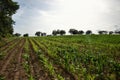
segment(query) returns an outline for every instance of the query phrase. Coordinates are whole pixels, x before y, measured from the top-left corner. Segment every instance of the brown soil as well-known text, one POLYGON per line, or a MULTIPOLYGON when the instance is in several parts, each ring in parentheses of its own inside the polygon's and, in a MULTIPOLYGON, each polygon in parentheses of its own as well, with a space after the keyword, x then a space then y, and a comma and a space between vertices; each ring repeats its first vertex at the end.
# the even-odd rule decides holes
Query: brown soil
MULTIPOLYGON (((18 45, 17 47, 17 45, 21 42, 19 40, 18 44, 15 45, 12 49, 6 50, 7 53, 6 54, 2 60, 0 60, 0 73, 4 71, 4 70, 8 64, 10 60, 13 56, 14 54, 17 50, 18 45)), ((17 42, 16 41, 16 43, 17 43, 17 42)), ((3 52, 4 52, 4 51, 3 50, 3 52)))
POLYGON ((21 64, 22 59, 21 56, 24 44, 25 40, 23 39, 19 41, 20 42, 13 47, 15 48, 13 48, 9 51, 8 52, 6 56, 3 60, 2 63, 0 63, 2 66, 0 67, 1 71, 0 69, 0 75, 2 75, 5 79, 6 80, 20 80, 21 74, 20 76, 20 72, 22 74, 23 71, 21 71, 22 67, 21 69, 22 65, 21 64))
POLYGON ((7 49, 13 44, 18 41, 19 41, 19 39, 15 39, 7 43, 3 46, 0 48, 0 51, 3 51, 7 49))
MULTIPOLYGON (((26 60, 21 56, 24 55, 25 51, 24 50, 24 45, 26 41, 26 39, 24 38, 22 39, 16 39, 12 41, 6 45, 1 48, 0 49, 1 50, 6 52, 5 57, 1 60, 0 61, 0 79, 2 75, 5 79, 6 80, 30 80, 27 78, 29 78, 27 73, 24 68, 23 64, 26 60), (12 48, 8 48, 13 44, 15 44, 12 48)), ((49 70, 48 72, 44 67, 44 66, 39 60, 39 59, 38 55, 34 52, 33 47, 30 41, 29 42, 29 52, 27 54, 30 56, 28 60, 28 63, 30 67, 30 73, 28 74, 31 74, 35 80, 57 80, 54 77, 49 74, 49 70)), ((56 73, 61 75, 61 76, 65 78, 65 80, 77 80, 73 74, 72 74, 64 68, 65 67, 58 65, 60 64, 53 63, 53 67, 54 67, 56 73)), ((45 55, 45 56, 50 62, 54 62, 55 61, 54 57, 50 56, 46 50, 41 48, 34 40, 32 41, 42 50, 45 55)))

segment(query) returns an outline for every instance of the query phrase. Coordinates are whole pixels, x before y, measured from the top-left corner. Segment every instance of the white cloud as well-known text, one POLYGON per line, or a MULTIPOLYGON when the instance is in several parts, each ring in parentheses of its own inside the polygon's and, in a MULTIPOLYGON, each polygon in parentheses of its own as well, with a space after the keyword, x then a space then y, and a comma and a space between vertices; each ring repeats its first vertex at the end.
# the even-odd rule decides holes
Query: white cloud
MULTIPOLYGON (((107 29, 112 30, 114 25, 119 25, 120 17, 119 19, 120 10, 120 6, 118 2, 120 2, 120 1, 110 0, 34 0, 36 1, 30 0, 21 0, 19 2, 21 6, 20 10, 18 12, 14 17, 14 18, 16 21, 15 32, 27 33, 26 32, 33 34, 37 31, 39 30, 50 34, 52 30, 57 29, 63 29, 67 30, 71 28, 81 29, 86 30, 90 29, 96 31, 94 30, 107 29), (117 7, 115 6, 116 4, 117 6, 117 7)), ((19 0, 15 0, 17 1, 19 0)))

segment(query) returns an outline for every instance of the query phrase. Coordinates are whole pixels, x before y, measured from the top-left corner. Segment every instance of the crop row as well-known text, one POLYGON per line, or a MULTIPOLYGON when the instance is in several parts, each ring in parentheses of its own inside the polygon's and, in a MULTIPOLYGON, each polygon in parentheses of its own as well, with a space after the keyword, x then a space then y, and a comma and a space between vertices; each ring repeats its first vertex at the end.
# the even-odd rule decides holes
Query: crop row
MULTIPOLYGON (((77 78, 82 79, 106 79, 115 80, 119 79, 120 73, 120 64, 118 59, 118 57, 116 61, 115 58, 117 57, 113 55, 115 54, 107 53, 105 52, 107 51, 101 51, 101 50, 105 48, 101 48, 96 46, 95 47, 95 48, 99 48, 97 49, 92 49, 96 51, 93 51, 91 50, 94 46, 91 47, 91 45, 87 46, 88 45, 84 45, 83 50, 79 50, 79 46, 73 45, 74 46, 70 45, 69 45, 64 43, 64 44, 53 41, 50 41, 43 38, 42 39, 40 38, 36 38, 34 39, 40 43, 38 44, 42 44, 42 46, 44 46, 48 52, 50 56, 52 56, 55 60, 55 62, 59 64, 60 65, 61 65, 68 71, 75 76, 77 76, 77 78), (89 50, 89 46, 91 48, 89 50), (87 48, 88 46, 88 49, 85 48, 87 48), (100 50, 100 53, 99 51, 100 50), (113 56, 115 57, 112 57, 113 56)), ((109 45, 108 47, 110 47, 109 45)), ((117 55, 119 55, 118 53, 117 55)))
MULTIPOLYGON (((48 80, 52 79, 53 80, 119 80, 120 78, 120 57, 119 59, 120 51, 120 45, 118 39, 115 37, 119 37, 117 35, 113 37, 116 39, 113 39, 109 40, 111 36, 107 37, 104 35, 99 36, 99 37, 96 35, 88 36, 75 36, 51 37, 37 37, 23 38, 26 39, 24 46, 24 50, 22 56, 22 66, 23 66, 25 71, 29 80, 37 80, 41 78, 42 80, 42 77, 40 73, 38 72, 41 70, 43 70, 45 75, 43 75, 50 78, 48 80), (114 41, 116 41, 115 44, 114 43, 113 45, 114 41), (106 39, 102 39, 105 38, 107 38, 106 39), (107 40, 109 41, 107 42, 106 40, 107 40), (37 68, 38 70, 38 71, 36 70, 37 68), (100 38, 101 36, 101 40, 100 38)), ((2 49, 1 47, 0 59, 3 60, 7 53, 11 53, 8 51, 11 50, 21 41, 22 41, 22 38, 20 38, 14 42, 16 43, 12 42, 8 44, 12 46, 9 46, 2 49)))

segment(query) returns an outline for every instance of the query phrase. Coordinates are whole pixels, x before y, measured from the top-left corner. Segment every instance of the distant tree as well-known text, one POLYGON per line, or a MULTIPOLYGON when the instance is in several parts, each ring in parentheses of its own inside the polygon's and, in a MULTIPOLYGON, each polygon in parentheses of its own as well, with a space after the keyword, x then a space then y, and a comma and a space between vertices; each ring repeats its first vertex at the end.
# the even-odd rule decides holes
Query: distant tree
POLYGON ((99 34, 103 34, 103 32, 102 31, 98 31, 99 34))
POLYGON ((99 34, 107 34, 109 32, 107 31, 101 30, 103 31, 98 31, 99 34))
POLYGON ((73 33, 74 34, 78 34, 79 33, 78 30, 74 30, 73 33))
POLYGON ((92 31, 91 30, 87 30, 86 33, 87 34, 92 34, 92 31))
POLYGON ((51 35, 46 35, 49 36, 53 36, 51 35))
POLYGON ((55 37, 57 35, 57 31, 55 30, 53 30, 52 33, 55 37))
POLYGON ((60 30, 60 35, 62 35, 66 34, 65 30, 60 30))
POLYGON ((103 31, 103 34, 107 34, 109 32, 107 31, 103 31))
POLYGON ((23 35, 25 37, 29 37, 29 34, 27 33, 23 35))
POLYGON ((74 34, 73 33, 75 29, 70 29, 69 32, 70 34, 74 34))
POLYGON ((120 34, 120 31, 115 31, 115 34, 120 34))
POLYGON ((41 36, 46 36, 46 33, 41 33, 41 36))
POLYGON ((35 33, 36 36, 40 36, 41 34, 41 32, 39 31, 35 33))
POLYGON ((85 31, 81 30, 77 32, 80 34, 84 34, 84 32, 85 31))
POLYGON ((22 36, 20 35, 22 34, 18 33, 13 34, 17 37, 22 36))
POLYGON ((79 33, 78 30, 74 29, 70 29, 69 32, 71 34, 78 34, 79 33))
POLYGON ((59 29, 55 32, 58 34, 60 34, 60 30, 59 29))
POLYGON ((113 31, 109 31, 109 33, 110 35, 114 33, 113 31))

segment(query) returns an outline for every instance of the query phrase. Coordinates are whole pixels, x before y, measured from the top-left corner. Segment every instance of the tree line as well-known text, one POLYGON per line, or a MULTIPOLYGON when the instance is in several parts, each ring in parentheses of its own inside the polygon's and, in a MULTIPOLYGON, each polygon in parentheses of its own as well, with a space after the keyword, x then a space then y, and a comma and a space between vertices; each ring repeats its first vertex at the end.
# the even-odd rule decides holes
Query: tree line
MULTIPOLYGON (((35 34, 35 36, 53 36, 62 35, 60 36, 66 35, 66 31, 64 30, 56 29, 58 30, 53 30, 51 34, 52 35, 47 35, 47 33, 39 31, 38 30, 35 34)), ((69 31, 68 32, 72 35, 84 35, 82 34, 88 35, 95 34, 91 31, 93 30, 88 30, 86 31, 74 29, 69 29, 69 31)), ((103 35, 108 34, 110 35, 115 34, 120 34, 120 31, 109 31, 103 30, 99 30, 98 33, 100 35, 105 34, 103 35)), ((21 34, 19 33, 15 33, 14 36, 19 36, 17 37, 21 36, 21 34)), ((27 33, 22 35, 24 36, 24 37, 28 37, 30 35, 27 33)))
MULTIPOLYGON (((87 34, 95 34, 91 31, 93 30, 88 30, 86 31, 74 29, 69 29, 69 31, 68 31, 71 35, 80 34, 80 35, 87 34)), ((120 33, 119 29, 118 31, 108 31, 104 30, 100 30, 99 29, 98 34, 120 34, 120 33)), ((66 31, 65 30, 61 30, 57 29, 59 30, 53 30, 52 34, 55 35, 65 35, 66 33, 66 31)))
MULTIPOLYGON (((93 30, 87 30, 86 32, 82 30, 71 29, 70 28, 69 33, 74 35, 75 34, 95 34, 91 31, 93 30)), ((98 34, 120 34, 120 31, 119 30, 113 31, 100 30, 99 29, 98 34)))

